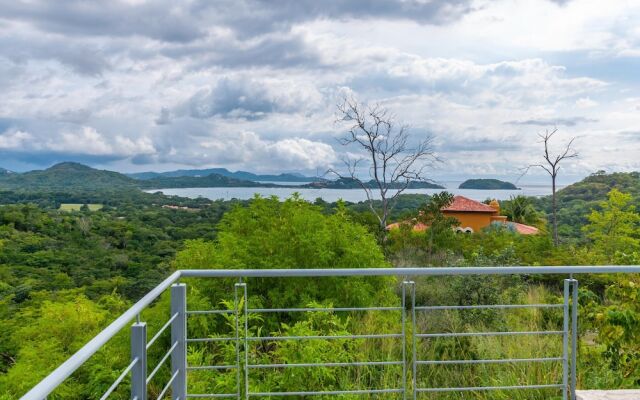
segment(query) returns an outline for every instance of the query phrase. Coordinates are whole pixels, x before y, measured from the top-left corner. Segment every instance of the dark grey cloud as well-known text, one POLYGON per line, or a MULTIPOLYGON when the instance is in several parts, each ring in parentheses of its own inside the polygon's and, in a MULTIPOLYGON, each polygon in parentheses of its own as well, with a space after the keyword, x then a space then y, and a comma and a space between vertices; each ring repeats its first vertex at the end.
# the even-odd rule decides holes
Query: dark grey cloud
POLYGON ((155 123, 158 125, 166 125, 170 123, 171 121, 171 111, 166 107, 162 107, 160 111, 160 115, 155 119, 155 123))
POLYGON ((277 103, 270 97, 268 92, 264 87, 245 81, 232 80, 224 78, 212 89, 200 91, 193 96, 189 102, 189 111, 191 116, 195 118, 209 118, 216 115, 227 115, 234 112, 242 114, 251 115, 255 117, 276 111, 278 107, 277 103))
POLYGON ((64 35, 127 36, 138 35, 169 42, 189 42, 203 37, 210 26, 225 26, 234 30, 242 37, 260 35, 267 32, 287 30, 294 24, 317 19, 368 19, 372 18, 413 20, 419 23, 439 24, 449 22, 472 10, 469 0, 358 0, 351 1, 333 0, 320 1, 308 0, 283 0, 276 3, 265 0, 220 0, 216 1, 202 0, 180 4, 167 0, 144 2, 137 4, 117 1, 99 2, 89 2, 82 0, 62 0, 58 1, 38 0, 31 1, 19 0, 2 0, 2 18, 30 22, 43 31, 59 33, 64 35))
POLYGON ((189 60, 191 70, 200 70, 212 68, 234 68, 238 67, 249 68, 264 66, 275 68, 302 67, 317 68, 326 67, 318 50, 304 41, 300 34, 271 34, 258 38, 244 41, 236 39, 211 38, 206 42, 196 42, 188 44, 168 44, 159 51, 163 56, 178 60, 189 60))
POLYGON ((198 119, 205 119, 217 116, 252 119, 262 118, 271 113, 285 113, 296 112, 302 108, 301 100, 295 98, 300 94, 295 91, 291 92, 279 87, 271 87, 264 82, 259 80, 248 79, 245 77, 229 78, 224 77, 211 88, 202 90, 193 95, 186 105, 179 107, 178 113, 184 113, 186 107, 189 116, 198 119))
POLYGON ((269 66, 274 68, 324 66, 316 49, 291 29, 296 24, 325 19, 340 20, 371 19, 394 20, 402 19, 422 24, 442 24, 459 18, 472 10, 469 0, 367 0, 341 1, 283 0, 275 3, 264 0, 220 0, 214 1, 196 0, 179 3, 169 0, 135 3, 118 1, 92 2, 81 0, 50 1, 46 0, 0 0, 0 29, 11 30, 10 23, 20 22, 38 30, 28 37, 7 36, 9 42, 0 44, 0 55, 17 62, 32 59, 54 59, 82 74, 97 75, 112 67, 112 62, 121 62, 122 56, 135 60, 147 60, 160 54, 171 58, 190 59, 193 69, 206 69, 214 67, 238 67, 269 66), (133 46, 129 43, 118 43, 118 39, 151 38, 157 46, 133 46), (221 29, 225 34, 219 37, 221 29))
POLYGON ((537 119, 519 120, 509 121, 505 124, 514 125, 521 125, 544 126, 563 126, 572 127, 580 124, 593 123, 598 122, 598 119, 589 118, 583 117, 571 117, 567 118, 547 118, 537 119))
POLYGON ((55 1, 39 0, 31 1, 9 0, 1 2, 0 18, 30 22, 43 31, 72 36, 128 36, 139 35, 162 41, 189 42, 204 35, 201 27, 193 23, 192 16, 188 11, 176 6, 172 1, 162 1, 144 2, 140 4, 128 4, 118 1, 94 2, 79 0, 65 0, 55 1))
POLYGON ((85 75, 100 75, 102 72, 111 68, 109 63, 103 54, 101 49, 97 47, 93 47, 85 43, 79 43, 70 41, 60 37, 21 36, 16 35, 10 36, 0 37, 0 55, 18 64, 25 64, 33 60, 55 60, 64 65, 70 67, 78 73, 85 75))
POLYGON ((287 31, 293 24, 320 19, 336 19, 340 20, 361 19, 411 20, 423 24, 440 24, 450 22, 473 10, 470 0, 434 0, 430 1, 416 0, 354 0, 350 1, 336 0, 279 0, 275 6, 273 1, 265 0, 228 0, 218 1, 198 0, 192 7, 193 13, 204 13, 208 15, 225 15, 226 26, 235 27, 241 36, 253 36, 274 31, 287 31))

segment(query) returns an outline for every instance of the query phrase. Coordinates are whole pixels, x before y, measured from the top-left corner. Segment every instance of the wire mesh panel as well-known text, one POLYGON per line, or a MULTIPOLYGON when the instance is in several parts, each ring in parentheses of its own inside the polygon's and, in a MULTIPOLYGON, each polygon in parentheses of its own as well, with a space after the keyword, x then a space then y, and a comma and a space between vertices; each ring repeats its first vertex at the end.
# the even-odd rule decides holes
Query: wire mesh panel
POLYGON ((320 306, 291 308, 249 308, 245 302, 245 312, 248 317, 245 321, 245 370, 246 398, 275 397, 295 397, 316 396, 321 398, 352 396, 398 399, 406 399, 406 324, 404 296, 396 306, 327 307, 320 306), (251 316, 275 316, 289 316, 294 315, 305 315, 296 319, 300 322, 291 326, 284 324, 281 330, 266 334, 248 324, 251 316), (380 324, 382 331, 360 331, 349 322, 354 315, 364 318, 381 318, 392 322, 386 325, 380 324), (371 353, 368 348, 384 354, 385 358, 368 359, 356 355, 371 353), (286 362, 276 361, 286 358, 286 362))
MULTIPOLYGON (((564 282, 563 302, 547 304, 486 304, 464 305, 415 305, 415 289, 411 291, 413 346, 412 368, 413 374, 413 398, 448 399, 490 398, 523 399, 575 398, 575 378, 570 377, 569 364, 575 372, 575 338, 577 322, 570 328, 570 297, 574 298, 573 308, 577 307, 577 281, 571 279, 564 282), (488 317, 483 330, 472 330, 479 325, 465 322, 464 313, 493 312, 498 317, 493 321, 488 317), (511 327, 505 313, 531 313, 535 322, 528 326, 511 327), (544 330, 539 328, 548 319, 544 330), (562 329, 556 326, 559 318, 562 329), (572 342, 572 351, 568 349, 572 342), (522 392, 517 395, 510 392, 522 392)), ((574 321, 577 315, 574 311, 574 321)))

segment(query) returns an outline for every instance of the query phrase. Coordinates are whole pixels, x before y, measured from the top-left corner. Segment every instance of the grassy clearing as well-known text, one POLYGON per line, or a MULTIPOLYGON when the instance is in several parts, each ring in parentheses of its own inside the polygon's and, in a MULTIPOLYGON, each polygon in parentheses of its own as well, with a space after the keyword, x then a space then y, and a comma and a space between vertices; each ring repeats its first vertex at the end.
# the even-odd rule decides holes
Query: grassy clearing
MULTIPOLYGON (((68 203, 64 203, 60 205, 59 210, 62 211, 80 211, 82 207, 85 204, 68 203)), ((99 210, 103 208, 103 204, 87 204, 88 207, 90 211, 95 211, 99 210)))

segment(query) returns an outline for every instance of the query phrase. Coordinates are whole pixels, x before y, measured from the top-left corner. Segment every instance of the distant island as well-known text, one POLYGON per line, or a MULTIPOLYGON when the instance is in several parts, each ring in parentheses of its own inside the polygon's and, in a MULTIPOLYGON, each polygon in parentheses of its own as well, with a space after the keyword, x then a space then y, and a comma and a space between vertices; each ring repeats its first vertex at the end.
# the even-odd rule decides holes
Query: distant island
POLYGON ((468 179, 459 185, 459 189, 467 189, 490 190, 520 190, 517 186, 510 182, 503 181, 496 179, 468 179))
MULTIPOLYGON (((355 179, 349 178, 340 178, 334 181, 330 180, 325 180, 298 186, 302 188, 325 189, 358 189, 362 187, 355 179)), ((409 189, 445 189, 445 187, 434 183, 421 181, 411 181, 407 187, 409 189)), ((399 189, 403 188, 405 184, 400 182, 389 184, 389 189, 399 189)), ((377 184, 374 179, 364 183, 369 188, 376 188, 377 184)))

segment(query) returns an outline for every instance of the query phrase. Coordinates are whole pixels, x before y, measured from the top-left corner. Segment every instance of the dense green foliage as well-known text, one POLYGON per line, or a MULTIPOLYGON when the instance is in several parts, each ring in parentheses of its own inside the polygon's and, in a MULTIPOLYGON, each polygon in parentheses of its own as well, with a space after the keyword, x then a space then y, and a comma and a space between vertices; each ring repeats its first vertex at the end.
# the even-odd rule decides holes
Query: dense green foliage
MULTIPOLYGON (((558 220, 561 239, 580 243, 586 243, 586 237, 581 227, 588 223, 588 217, 592 209, 597 209, 601 201, 605 200, 610 190, 615 189, 632 196, 632 203, 640 209, 640 172, 606 174, 601 171, 591 175, 583 180, 568 186, 558 192, 558 220)), ((551 211, 551 201, 549 197, 535 199, 535 206, 549 215, 551 211)))
POLYGON ((502 214, 507 216, 509 220, 514 222, 532 225, 539 225, 543 223, 543 216, 535 208, 530 197, 519 195, 517 196, 512 196, 511 199, 502 203, 502 214))
MULTIPOLYGON (((451 266, 640 264, 640 230, 638 174, 596 174, 559 192, 563 245, 555 247, 545 229, 544 212, 548 212, 548 200, 516 197, 500 205, 509 219, 538 226, 543 234, 525 237, 497 225, 473 235, 455 234, 439 209, 451 199, 446 193, 430 198, 419 195, 403 195, 393 214, 394 220, 418 220, 431 227, 425 231, 395 230, 382 243, 377 225, 366 205, 304 201, 295 196, 286 200, 256 198, 246 203, 183 199, 131 189, 4 191, 0 197, 0 244, 0 400, 16 399, 176 268, 347 268, 397 266, 451 266), (101 210, 59 211, 60 203, 105 204, 101 210)), ((637 276, 580 276, 580 301, 579 386, 587 388, 640 387, 640 306, 640 281, 637 276)), ((205 310, 267 307, 306 307, 397 306, 401 304, 401 284, 393 279, 247 279, 248 297, 234 302, 234 280, 187 279, 189 309, 205 310)), ((246 319, 251 336, 319 336, 401 332, 400 312, 319 312, 235 315, 192 315, 188 323, 190 337, 219 338, 236 336, 236 323, 242 330, 246 319)), ((462 305, 508 303, 560 303, 562 276, 416 278, 416 302, 420 305, 462 305)), ((399 365, 383 366, 261 369, 252 371, 251 391, 350 390, 401 386, 402 369, 399 365)), ((276 340, 251 345, 248 355, 251 362, 280 364, 398 360, 403 352, 398 340, 338 339, 299 342, 276 340)), ((561 310, 454 310, 418 313, 416 328, 418 333, 562 329, 561 310)), ((417 379, 420 387, 509 385, 558 382, 562 372, 560 363, 528 364, 420 366, 417 379)), ((422 360, 548 357, 560 354, 558 337, 522 338, 489 337, 421 339, 417 356, 422 360)), ((50 398, 78 399, 99 398, 129 361, 127 331, 117 336, 72 377, 50 398)), ((235 364, 236 351, 232 341, 189 344, 189 365, 235 364)), ((236 391, 236 371, 202 371, 189 374, 189 389, 194 393, 236 391)), ((437 399, 541 399, 560 398, 557 390, 444 394, 437 399)), ((149 337, 168 319, 168 298, 166 293, 141 316, 149 325, 149 337)), ((166 334, 149 351, 149 365, 154 366, 171 344, 166 334)), ((170 376, 166 365, 149 385, 150 396, 154 399, 170 376)), ((128 398, 126 380, 114 398, 128 398)))

